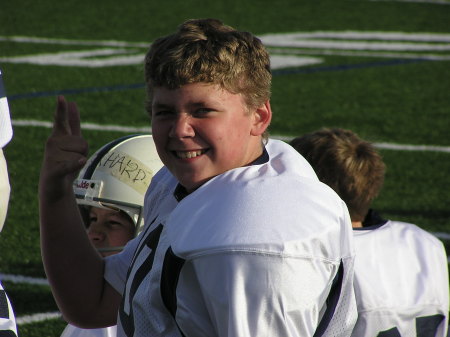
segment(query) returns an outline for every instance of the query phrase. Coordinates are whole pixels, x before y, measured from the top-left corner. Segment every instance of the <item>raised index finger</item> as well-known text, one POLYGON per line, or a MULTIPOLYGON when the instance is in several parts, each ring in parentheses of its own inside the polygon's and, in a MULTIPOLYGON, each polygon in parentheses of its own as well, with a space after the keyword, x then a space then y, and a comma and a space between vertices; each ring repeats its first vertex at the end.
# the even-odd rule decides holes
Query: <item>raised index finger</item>
POLYGON ((71 131, 71 135, 81 136, 80 116, 79 113, 77 106, 75 102, 69 102, 68 105, 68 121, 71 131))
POLYGON ((81 136, 80 119, 79 112, 76 103, 72 102, 67 102, 64 96, 58 96, 56 109, 54 117, 53 134, 62 135, 70 135, 81 136))

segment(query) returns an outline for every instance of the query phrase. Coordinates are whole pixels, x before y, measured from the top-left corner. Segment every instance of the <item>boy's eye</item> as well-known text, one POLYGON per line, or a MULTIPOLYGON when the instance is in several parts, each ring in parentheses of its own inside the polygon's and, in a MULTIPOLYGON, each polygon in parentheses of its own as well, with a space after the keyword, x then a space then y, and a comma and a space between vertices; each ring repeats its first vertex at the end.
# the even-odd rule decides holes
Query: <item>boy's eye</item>
POLYGON ((169 110, 158 110, 160 111, 156 111, 154 112, 154 116, 167 116, 173 113, 169 110))
POLYGON ((109 227, 124 227, 122 223, 115 221, 110 221, 108 224, 109 227))
POLYGON ((203 116, 207 115, 207 114, 212 112, 213 110, 209 108, 198 108, 200 109, 196 109, 193 113, 194 116, 203 116))

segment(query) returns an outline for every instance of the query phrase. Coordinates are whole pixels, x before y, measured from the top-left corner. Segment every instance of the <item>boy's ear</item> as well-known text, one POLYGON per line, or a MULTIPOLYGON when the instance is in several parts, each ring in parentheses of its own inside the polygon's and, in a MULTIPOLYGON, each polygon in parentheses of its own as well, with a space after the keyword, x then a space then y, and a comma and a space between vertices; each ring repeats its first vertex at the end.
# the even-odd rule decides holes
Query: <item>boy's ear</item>
POLYGON ((259 136, 263 134, 266 130, 271 122, 272 114, 271 108, 269 99, 263 105, 255 110, 253 115, 254 117, 254 121, 253 126, 251 131, 251 135, 255 136, 259 136))

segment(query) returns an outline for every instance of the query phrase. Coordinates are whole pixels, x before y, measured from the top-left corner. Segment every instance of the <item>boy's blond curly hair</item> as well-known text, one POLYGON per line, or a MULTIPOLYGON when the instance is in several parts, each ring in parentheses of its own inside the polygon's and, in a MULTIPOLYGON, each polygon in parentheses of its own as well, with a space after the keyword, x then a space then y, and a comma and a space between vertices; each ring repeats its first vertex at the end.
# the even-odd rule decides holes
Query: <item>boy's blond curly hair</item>
POLYGON ((238 31, 216 19, 191 19, 180 25, 175 33, 158 39, 152 44, 145 58, 145 76, 148 100, 145 106, 151 115, 151 104, 153 89, 159 87, 174 89, 186 84, 195 83, 207 83, 216 84, 234 94, 242 94, 248 109, 260 107, 270 98, 271 76, 269 55, 261 41, 250 33, 238 31))

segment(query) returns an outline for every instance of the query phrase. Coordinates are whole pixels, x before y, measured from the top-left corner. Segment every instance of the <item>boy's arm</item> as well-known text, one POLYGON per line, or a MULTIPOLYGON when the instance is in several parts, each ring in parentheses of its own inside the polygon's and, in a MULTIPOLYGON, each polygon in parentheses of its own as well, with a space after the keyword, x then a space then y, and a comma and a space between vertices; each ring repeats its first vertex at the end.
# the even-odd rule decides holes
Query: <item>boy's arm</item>
POLYGON ((90 243, 83 224, 74 195, 72 184, 78 173, 85 163, 88 150, 87 142, 82 138, 81 134, 79 113, 75 103, 68 103, 61 95, 58 99, 54 120, 53 130, 45 146, 45 153, 40 175, 39 190, 40 223, 41 233, 41 249, 45 270, 51 286, 54 297, 65 319, 74 324, 86 327, 97 327, 115 324, 121 296, 103 279, 103 260, 90 243))

